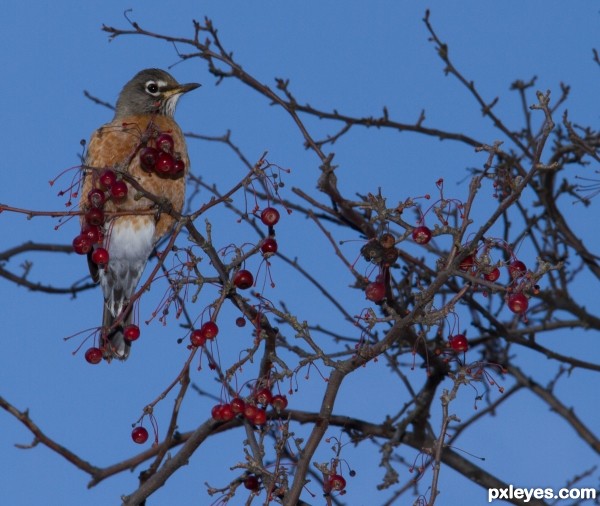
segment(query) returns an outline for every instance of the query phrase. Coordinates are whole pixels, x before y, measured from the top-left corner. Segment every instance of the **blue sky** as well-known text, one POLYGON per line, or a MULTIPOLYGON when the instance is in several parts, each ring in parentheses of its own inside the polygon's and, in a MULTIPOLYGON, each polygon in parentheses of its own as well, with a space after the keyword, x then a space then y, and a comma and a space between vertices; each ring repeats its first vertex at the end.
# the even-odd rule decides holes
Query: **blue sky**
MULTIPOLYGON (((600 48, 598 4, 583 1, 574 8, 560 1, 366 2, 303 2, 181 1, 165 7, 165 1, 130 1, 50 2, 35 0, 3 5, 0 99, 4 129, 1 163, 5 180, 0 187, 0 202, 25 208, 49 210, 65 208, 47 181, 78 162, 81 141, 112 114, 83 97, 83 89, 112 103, 125 82, 141 68, 172 66, 178 58, 171 44, 127 36, 109 42, 101 24, 125 27, 124 10, 144 27, 161 33, 192 36, 192 19, 212 18, 224 43, 248 71, 270 86, 276 76, 291 79, 291 88, 301 102, 360 116, 379 115, 384 104, 399 122, 415 122, 424 108, 429 126, 461 131, 492 143, 498 135, 454 78, 445 77, 421 18, 428 6, 439 35, 450 44, 451 58, 487 99, 501 97, 496 110, 510 127, 522 124, 519 98, 508 89, 512 81, 538 76, 537 88, 559 95, 561 81, 571 85, 570 118, 582 125, 598 125, 598 66, 592 62, 592 47, 600 48)), ((143 329, 144 345, 136 347, 128 363, 91 367, 72 353, 80 341, 62 338, 99 324, 102 298, 98 289, 72 298, 31 293, 0 280, 3 354, 0 358, 1 395, 21 409, 26 409, 48 435, 97 466, 107 466, 140 450, 129 440, 130 427, 144 407, 177 374, 186 354, 174 344, 179 332, 174 321, 164 328, 155 323, 143 329)), ((252 160, 268 149, 270 160, 292 170, 287 183, 313 191, 318 162, 304 150, 299 133, 282 111, 270 106, 264 98, 230 80, 216 87, 202 60, 191 60, 170 70, 180 82, 198 81, 204 86, 182 99, 176 116, 185 131, 218 136, 230 128, 234 140, 252 160)), ((504 480, 523 486, 557 487, 598 460, 535 398, 515 395, 508 409, 459 440, 462 449, 487 458, 483 465, 504 480)), ((350 195, 383 189, 394 200, 430 192, 434 181, 443 176, 457 196, 466 195, 465 167, 482 166, 483 158, 467 147, 406 134, 371 130, 352 133, 335 145, 336 162, 344 173, 340 188, 350 195)), ((124 473, 88 491, 87 476, 44 447, 18 451, 12 444, 31 442, 30 434, 3 411, 0 415, 0 492, 5 505, 118 505, 120 496, 136 489, 137 473, 124 473)), ((203 484, 224 485, 232 477, 227 470, 241 459, 241 432, 215 438, 147 504, 209 504, 203 484)), ((346 271, 330 264, 319 266, 320 255, 330 254, 328 243, 301 218, 292 214, 277 236, 291 256, 315 267, 318 275, 343 297, 352 280, 346 271)), ((400 405, 406 400, 404 392, 386 391, 385 370, 372 364, 345 383, 338 412, 351 415, 386 414, 389 404, 400 405), (356 398, 373 400, 357 408, 356 398)), ((2 250, 29 240, 68 244, 77 230, 74 221, 54 231, 55 220, 1 214, 2 250)), ((189 142, 192 167, 223 190, 244 176, 244 170, 222 145, 189 142)), ((8 266, 17 272, 22 261, 33 260, 30 279, 66 286, 88 274, 84 259, 77 257, 29 255, 13 259, 8 266)), ((371 504, 372 484, 382 476, 375 456, 348 449, 349 460, 359 475, 349 482, 347 504, 371 504)), ((591 405, 590 374, 578 371, 558 389, 592 427, 598 406, 591 405)), ((446 468, 442 474, 440 504, 483 504, 485 493, 446 468)), ((335 318, 301 281, 289 300, 293 311, 336 325, 335 318)), ((238 242, 248 234, 231 215, 218 208, 209 212, 216 240, 224 244, 238 242)), ((181 430, 193 428, 209 416, 211 401, 190 394, 184 410, 181 430)), ((595 335, 552 336, 548 344, 569 353, 584 354, 595 335)), ((295 406, 314 410, 323 386, 314 373, 294 398, 295 406)), ((556 365, 525 353, 521 363, 545 381, 555 373, 556 365)), ((581 238, 589 235, 589 210, 563 201, 581 238)), ((235 357, 247 335, 232 325, 227 334, 233 345, 221 341, 223 358, 235 357)), ((579 294, 598 313, 597 288, 582 284, 579 294)), ((204 371, 192 379, 217 396, 220 390, 204 371)), ((465 391, 456 410, 467 418, 472 408, 472 396, 465 391)), ((323 135, 335 131, 328 124, 308 119, 309 126, 323 135)), ((285 287, 285 269, 275 263, 273 271, 278 286, 285 287)), ((160 294, 158 288, 141 307, 147 316, 160 294)), ((351 311, 360 311, 362 301, 348 302, 351 311)), ((168 416, 172 400, 156 416, 168 416)), ((598 251, 598 234, 588 246, 598 251)), ((270 294, 276 301, 284 297, 276 289, 270 294)))

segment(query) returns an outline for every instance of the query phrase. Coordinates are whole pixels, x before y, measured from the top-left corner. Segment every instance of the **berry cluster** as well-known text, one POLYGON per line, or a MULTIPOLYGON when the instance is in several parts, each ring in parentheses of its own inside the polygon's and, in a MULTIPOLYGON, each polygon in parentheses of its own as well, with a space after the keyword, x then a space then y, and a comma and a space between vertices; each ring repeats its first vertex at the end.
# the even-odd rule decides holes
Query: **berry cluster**
MULTIPOLYGON (((507 291, 506 304, 510 311, 517 314, 523 314, 527 311, 529 304, 528 298, 524 292, 531 289, 535 292, 538 285, 530 286, 532 283, 520 281, 524 278, 527 278, 528 271, 526 265, 518 259, 514 259, 507 265, 510 281, 507 291)), ((480 276, 487 281, 492 282, 497 282, 501 274, 499 267, 495 265, 490 265, 489 259, 485 252, 479 259, 476 254, 472 254, 465 257, 460 261, 459 266, 460 270, 476 276, 480 276)), ((415 242, 422 245, 428 244, 432 237, 432 232, 425 224, 414 228, 412 232, 412 237, 415 242)))
MULTIPOLYGON (((532 284, 526 265, 518 259, 513 259, 507 266, 510 281, 506 289, 507 293, 505 298, 507 306, 513 313, 521 315, 525 313, 529 306, 529 300, 525 292, 530 291, 536 292, 538 289, 537 285, 532 284)), ((460 270, 474 275, 483 277, 486 281, 495 282, 500 278, 500 269, 496 266, 490 264, 485 254, 479 259, 475 254, 471 254, 462 259, 459 265, 460 270)))
MULTIPOLYGON (((278 210, 272 207, 267 207, 261 212, 260 217, 262 223, 268 227, 268 235, 262 242, 260 246, 261 253, 266 260, 278 252, 278 245, 275 236, 274 226, 279 222, 280 214, 278 210)), ((232 281, 236 288, 243 290, 248 289, 254 285, 254 278, 252 273, 249 270, 241 269, 234 274, 232 281)))
POLYGON ((214 406, 211 411, 211 415, 215 420, 225 422, 229 421, 238 416, 242 416, 250 422, 256 425, 260 426, 265 424, 267 420, 266 407, 270 405, 275 411, 280 412, 287 408, 288 402, 286 396, 279 394, 273 395, 269 388, 262 388, 255 393, 250 400, 246 401, 239 397, 235 397, 229 403, 219 404, 214 406))
POLYGON ((398 250, 395 245, 395 237, 391 234, 385 233, 378 239, 373 239, 366 243, 361 249, 361 253, 365 260, 380 266, 380 273, 376 276, 375 281, 369 282, 365 289, 365 295, 368 300, 379 304, 386 297, 385 274, 393 264, 397 261, 399 254, 398 250))
MULTIPOLYGON (((103 357, 103 352, 101 348, 96 347, 92 347, 85 351, 84 357, 87 362, 94 365, 100 363, 103 357)), ((122 332, 123 332, 124 339, 130 343, 138 339, 141 333, 138 325, 134 324, 130 324, 125 326, 122 332)))
POLYGON ((207 340, 214 340, 218 334, 219 330, 218 325, 212 321, 208 321, 202 325, 200 329, 196 329, 191 332, 190 337, 191 346, 196 347, 200 347, 204 345, 207 340))
POLYGON ((267 207, 262 211, 260 216, 262 223, 268 226, 268 237, 264 239, 261 245, 261 251, 264 258, 268 258, 276 253, 278 249, 278 246, 274 236, 275 236, 274 226, 277 224, 280 218, 280 213, 274 207, 267 207))
POLYGON ((84 216, 84 223, 79 234, 73 240, 73 249, 78 254, 85 255, 91 253, 91 260, 100 267, 105 267, 109 260, 109 253, 102 245, 104 241, 104 226, 105 222, 104 205, 109 198, 116 203, 121 203, 126 200, 128 192, 127 184, 123 181, 118 179, 116 173, 109 169, 105 169, 98 177, 98 186, 89 191, 87 197, 87 210, 84 216))
POLYGON ((141 167, 147 172, 154 173, 162 177, 178 178, 184 175, 185 169, 185 163, 181 158, 180 153, 174 151, 174 141, 172 136, 167 133, 161 133, 150 139, 148 144, 139 151, 139 158, 141 167))

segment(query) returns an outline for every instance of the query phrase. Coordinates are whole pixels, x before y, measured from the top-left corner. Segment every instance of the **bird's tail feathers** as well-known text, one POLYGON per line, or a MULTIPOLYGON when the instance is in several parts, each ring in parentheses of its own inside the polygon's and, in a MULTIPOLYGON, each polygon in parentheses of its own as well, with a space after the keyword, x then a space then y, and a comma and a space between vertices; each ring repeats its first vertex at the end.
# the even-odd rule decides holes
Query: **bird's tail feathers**
POLYGON ((126 340, 123 333, 123 329, 132 322, 132 312, 131 308, 126 306, 123 310, 124 315, 121 321, 115 326, 115 320, 122 315, 114 316, 105 304, 103 310, 102 336, 104 357, 106 361, 111 361, 112 359, 125 360, 128 358, 131 346, 130 341, 126 340))

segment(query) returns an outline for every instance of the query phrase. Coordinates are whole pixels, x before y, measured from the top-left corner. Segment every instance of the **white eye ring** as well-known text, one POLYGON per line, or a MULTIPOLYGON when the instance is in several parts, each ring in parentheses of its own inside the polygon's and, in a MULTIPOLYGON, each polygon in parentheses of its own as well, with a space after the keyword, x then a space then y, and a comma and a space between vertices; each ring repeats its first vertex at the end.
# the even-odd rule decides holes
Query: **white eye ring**
POLYGON ((155 96, 159 95, 159 88, 158 84, 154 81, 147 81, 145 87, 146 91, 153 96, 155 96))

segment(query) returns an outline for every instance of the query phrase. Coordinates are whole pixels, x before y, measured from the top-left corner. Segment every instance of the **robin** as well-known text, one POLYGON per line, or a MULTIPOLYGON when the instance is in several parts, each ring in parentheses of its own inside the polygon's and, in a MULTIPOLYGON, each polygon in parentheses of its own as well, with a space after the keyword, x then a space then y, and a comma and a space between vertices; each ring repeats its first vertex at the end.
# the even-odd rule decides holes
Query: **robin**
POLYGON ((174 117, 176 105, 182 95, 200 86, 196 83, 180 84, 168 73, 159 69, 145 69, 134 76, 123 88, 118 99, 113 120, 92 133, 86 154, 80 204, 82 232, 93 238, 88 258, 92 278, 101 285, 104 297, 101 348, 106 361, 114 358, 125 360, 129 355, 131 343, 137 336, 135 332, 131 333, 132 307, 130 303, 151 252, 159 240, 169 233, 176 221, 170 215, 157 209, 156 197, 177 212, 181 212, 184 201, 186 175, 189 169, 189 160, 184 136, 174 117), (147 195, 155 196, 152 201, 147 195))

